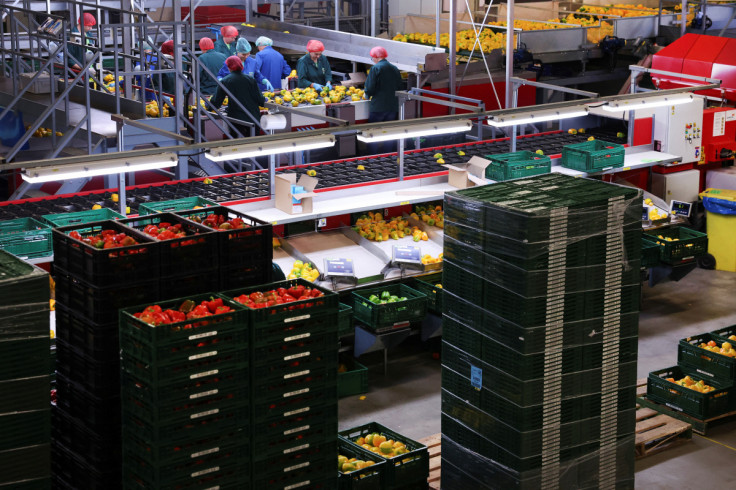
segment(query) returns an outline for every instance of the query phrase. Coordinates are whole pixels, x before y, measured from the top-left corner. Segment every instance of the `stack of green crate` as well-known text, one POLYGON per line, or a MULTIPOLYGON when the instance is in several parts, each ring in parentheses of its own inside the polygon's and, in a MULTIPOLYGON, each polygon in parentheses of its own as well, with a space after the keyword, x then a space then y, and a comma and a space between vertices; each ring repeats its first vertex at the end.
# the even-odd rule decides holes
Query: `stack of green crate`
POLYGON ((257 489, 320 488, 336 488, 335 460, 337 453, 337 410, 338 406, 337 383, 338 349, 338 295, 302 279, 295 279, 266 284, 262 286, 236 289, 224 292, 222 296, 243 302, 245 296, 256 299, 273 291, 276 295, 280 289, 296 300, 281 304, 276 303, 246 310, 250 332, 250 344, 251 450, 252 480, 249 488, 257 489), (309 299, 300 299, 308 290, 322 292, 321 296, 310 295, 309 299))
POLYGON ((49 278, 46 272, 21 260, 7 252, 0 250, 0 310, 2 317, 0 330, 0 424, 0 488, 51 488, 50 458, 51 423, 50 416, 50 365, 49 278))
POLYGON ((248 381, 250 335, 245 308, 236 303, 213 294, 195 296, 125 309, 120 311, 120 341, 122 373, 121 390, 123 426, 123 488, 202 488, 216 486, 223 488, 247 488, 250 481, 250 397, 248 381), (188 311, 189 318, 178 322, 153 325, 136 313, 151 311, 153 321, 158 322, 162 317, 155 316, 157 305, 163 310, 188 311), (211 315, 205 316, 194 307, 204 301, 209 303, 205 308, 211 315), (232 309, 218 313, 217 302, 232 309))
POLYGON ((556 174, 548 174, 449 193, 445 196, 445 241, 443 279, 442 467, 444 488, 537 488, 552 484, 567 488, 615 486, 622 488, 633 487, 636 368, 640 287, 641 203, 640 190, 556 174), (498 478, 487 479, 489 472, 498 478))

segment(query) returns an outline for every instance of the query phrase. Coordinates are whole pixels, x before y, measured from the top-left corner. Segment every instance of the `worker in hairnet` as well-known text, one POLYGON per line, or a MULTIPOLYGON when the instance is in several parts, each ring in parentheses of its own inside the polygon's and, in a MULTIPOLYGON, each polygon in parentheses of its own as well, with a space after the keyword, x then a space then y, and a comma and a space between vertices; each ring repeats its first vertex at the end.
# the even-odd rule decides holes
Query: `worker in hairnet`
MULTIPOLYGON (((270 82, 266 79, 256 67, 257 64, 254 58, 250 56, 252 48, 249 42, 244 38, 239 38, 237 42, 237 49, 236 47, 237 56, 241 61, 243 65, 242 73, 253 77, 260 86, 262 84, 265 88, 265 90, 273 91, 274 89, 270 82)), ((223 65, 218 73, 218 79, 223 79, 231 72, 226 64, 223 65)))
POLYGON ((209 37, 204 37, 199 41, 199 46, 202 53, 199 57, 200 64, 199 73, 199 77, 200 93, 205 96, 210 96, 215 93, 217 86, 215 78, 221 68, 224 64, 227 57, 223 54, 215 50, 213 41, 209 37), (212 74, 212 76, 205 72, 204 67, 212 74))
MULTIPOLYGON (((143 71, 144 72, 155 68, 156 57, 150 44, 143 40, 140 44, 140 48, 142 56, 142 64, 140 60, 135 63, 134 71, 139 72, 143 71)), ((144 101, 157 100, 152 84, 151 75, 137 75, 135 78, 135 84, 139 86, 140 93, 141 97, 144 101)))
MULTIPOLYGON (((157 74, 152 75, 154 86, 159 90, 168 94, 174 94, 175 90, 175 83, 176 75, 172 72, 169 73, 157 74)), ((164 58, 159 65, 152 67, 155 69, 172 69, 172 65, 166 62, 165 60, 170 60, 173 64, 174 54, 174 40, 167 40, 160 46, 160 51, 164 58)))
POLYGON ((220 29, 220 36, 214 44, 214 49, 227 57, 236 55, 236 40, 239 34, 239 33, 236 27, 230 25, 224 26, 220 29))
MULTIPOLYGON (((284 58, 284 56, 272 47, 273 41, 269 38, 261 35, 255 42, 258 52, 255 56, 256 68, 271 85, 273 87, 277 87, 281 88, 282 84, 281 81, 290 74, 291 70, 284 58)), ((258 84, 262 90, 268 90, 265 84, 258 84)))
POLYGON ((323 54, 325 48, 322 42, 315 40, 310 40, 307 44, 307 54, 298 60, 296 69, 298 78, 298 87, 301 88, 313 87, 317 92, 321 92, 324 87, 331 91, 332 72, 326 57, 323 54))
MULTIPOLYGON (((402 81, 400 72, 396 66, 387 61, 387 51, 381 45, 371 48, 369 54, 374 65, 369 71, 364 88, 365 95, 370 99, 369 108, 369 122, 393 121, 398 118, 399 103, 395 92, 401 89, 402 81)), ((393 151, 394 142, 386 142, 368 146, 368 150, 374 152, 386 152, 393 151)))
MULTIPOLYGON (((227 108, 227 116, 247 122, 260 121, 260 108, 265 102, 265 98, 259 89, 257 83, 254 78, 243 73, 243 64, 239 56, 230 56, 226 61, 230 74, 221 80, 221 84, 229 90, 245 109, 245 111, 231 99, 227 108)), ((218 109, 228 94, 219 86, 210 101, 218 109)), ((233 123, 236 129, 244 136, 248 136, 250 132, 247 126, 233 123)), ((239 137, 233 131, 233 137, 239 137)))
POLYGON ((90 13, 84 13, 78 20, 77 25, 71 31, 68 46, 67 44, 68 58, 66 64, 75 70, 80 70, 90 58, 93 54, 87 52, 86 46, 95 44, 89 33, 97 23, 95 17, 90 13))

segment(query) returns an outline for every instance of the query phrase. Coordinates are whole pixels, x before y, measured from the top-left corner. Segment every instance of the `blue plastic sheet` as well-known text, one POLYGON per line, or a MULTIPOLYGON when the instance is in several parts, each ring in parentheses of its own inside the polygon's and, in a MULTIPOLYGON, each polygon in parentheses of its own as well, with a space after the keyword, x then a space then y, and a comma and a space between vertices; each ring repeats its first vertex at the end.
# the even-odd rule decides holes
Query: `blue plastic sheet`
MULTIPOLYGON (((21 112, 15 113, 11 111, 6 114, 0 122, 0 140, 4 146, 13 147, 25 133, 25 130, 23 120, 23 116, 21 112)), ((27 142, 22 149, 28 149, 29 147, 27 142)), ((0 113, 5 109, 0 106, 0 113)))
POLYGON ((709 212, 724 215, 736 215, 736 202, 727 200, 711 198, 712 197, 704 197, 703 202, 705 209, 709 212))

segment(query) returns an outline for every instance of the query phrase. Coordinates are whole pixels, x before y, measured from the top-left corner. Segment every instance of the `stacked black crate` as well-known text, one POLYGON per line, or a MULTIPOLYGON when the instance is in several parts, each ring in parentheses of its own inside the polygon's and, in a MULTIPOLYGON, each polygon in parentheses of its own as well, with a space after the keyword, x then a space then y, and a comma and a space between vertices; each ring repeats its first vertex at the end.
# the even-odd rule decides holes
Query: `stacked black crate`
POLYGON ((241 302, 256 302, 248 311, 251 334, 251 364, 250 377, 252 412, 251 462, 253 474, 250 488, 286 489, 295 488, 310 488, 329 489, 336 488, 335 458, 337 454, 337 409, 338 295, 301 279, 278 282, 256 287, 235 289, 223 294, 241 302))
POLYGON ((50 488, 50 404, 49 347, 50 343, 49 300, 49 279, 47 273, 0 249, 0 311, 2 318, 0 329, 0 421, 0 488, 50 488))
POLYGON ((479 488, 549 488, 614 486, 624 488, 633 486, 636 366, 638 323, 641 198, 639 190, 583 179, 550 174, 446 194, 444 271, 442 432, 443 436, 443 489, 472 485, 479 488))
POLYGON ((58 483, 63 486, 93 488, 113 488, 120 485, 121 463, 120 362, 118 331, 118 308, 158 299, 158 248, 154 241, 114 221, 97 222, 54 229, 54 275, 56 282, 57 377, 57 408, 54 419, 54 468, 58 483))
POLYGON ((154 305, 143 305, 122 310, 120 314, 120 334, 122 374, 123 448, 123 488, 248 488, 250 481, 250 436, 249 349, 250 335, 245 308, 214 293, 207 293, 164 302, 154 305))

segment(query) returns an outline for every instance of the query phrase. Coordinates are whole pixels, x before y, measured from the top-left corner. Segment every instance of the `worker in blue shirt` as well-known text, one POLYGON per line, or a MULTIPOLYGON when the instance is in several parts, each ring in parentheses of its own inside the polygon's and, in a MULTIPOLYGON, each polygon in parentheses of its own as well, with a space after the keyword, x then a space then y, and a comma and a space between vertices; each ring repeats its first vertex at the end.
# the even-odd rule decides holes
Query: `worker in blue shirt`
MULTIPOLYGON (((369 122, 392 121, 398 119, 399 103, 395 92, 402 88, 402 80, 400 72, 396 66, 387 61, 388 54, 385 48, 378 46, 371 49, 369 53, 374 65, 370 70, 365 83, 364 95, 370 99, 369 108, 369 122)), ((383 142, 369 145, 368 150, 373 153, 394 151, 394 142, 383 142)))
MULTIPOLYGON (((247 75, 252 77, 260 84, 267 88, 265 90, 273 91, 274 89, 270 82, 256 69, 256 62, 254 58, 250 56, 251 50, 252 48, 249 42, 244 38, 239 38, 237 42, 236 52, 243 65, 242 72, 247 75)), ((229 75, 231 71, 225 63, 218 73, 218 79, 222 79, 229 75)))
POLYGON ((331 81, 332 77, 331 69, 326 57, 322 54, 325 49, 323 43, 317 40, 310 40, 307 44, 307 54, 298 60, 296 69, 298 77, 298 87, 301 88, 313 87, 317 92, 321 92, 323 88, 332 89, 331 81))
POLYGON ((214 44, 214 49, 227 57, 236 55, 236 40, 239 34, 237 29, 233 26, 230 25, 224 26, 220 29, 220 36, 214 44))
MULTIPOLYGON (((261 36, 256 41, 256 46, 258 50, 255 57, 256 63, 256 68, 270 83, 272 87, 277 87, 281 88, 282 84, 281 81, 290 74, 291 70, 281 53, 273 49, 273 42, 269 37, 261 36)), ((267 90, 265 84, 259 85, 262 90, 267 90)))
POLYGON ((224 64, 227 57, 221 53, 214 50, 214 43, 209 37, 204 37, 199 41, 199 46, 202 53, 199 57, 200 64, 199 77, 200 91, 202 95, 213 95, 217 87, 216 81, 213 77, 206 73, 202 67, 206 67, 216 77, 220 69, 224 64))
MULTIPOLYGON (((225 63, 231 73, 221 80, 221 84, 229 90, 245 109, 244 111, 233 101, 228 102, 227 115, 232 118, 248 122, 253 122, 249 114, 257 121, 260 121, 260 108, 265 102, 265 98, 259 89, 254 78, 243 73, 243 65, 241 59, 237 56, 228 57, 225 63)), ((216 108, 220 108, 227 94, 219 86, 210 101, 216 108)), ((247 126, 232 123, 244 137, 250 134, 247 126)), ((239 137, 233 132, 233 137, 239 137)), ((256 135, 258 132, 258 127, 256 127, 256 135)))

